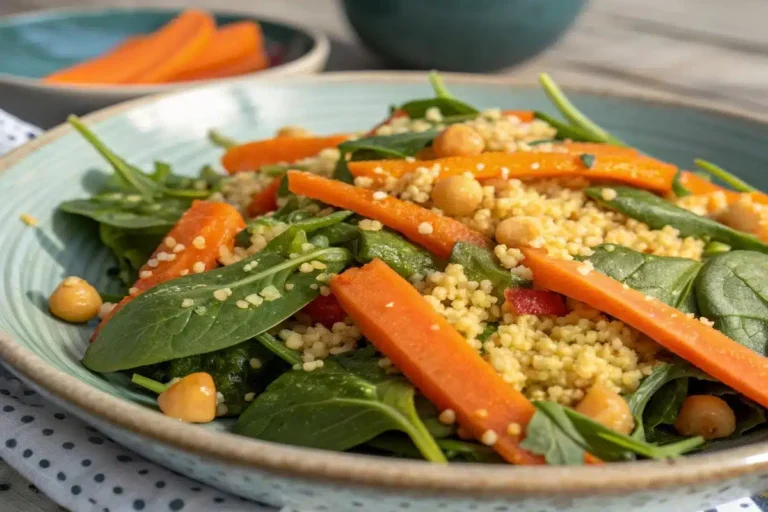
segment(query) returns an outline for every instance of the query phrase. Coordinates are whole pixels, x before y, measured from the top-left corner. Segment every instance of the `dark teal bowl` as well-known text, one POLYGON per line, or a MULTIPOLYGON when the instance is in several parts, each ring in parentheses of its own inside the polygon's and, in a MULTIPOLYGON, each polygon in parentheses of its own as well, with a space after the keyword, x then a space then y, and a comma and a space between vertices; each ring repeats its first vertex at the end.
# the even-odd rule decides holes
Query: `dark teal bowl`
POLYGON ((517 64, 541 52, 565 33, 583 8, 588 0, 343 0, 347 18, 362 42, 370 49, 392 64, 417 69, 435 69, 474 72, 487 72, 517 64))

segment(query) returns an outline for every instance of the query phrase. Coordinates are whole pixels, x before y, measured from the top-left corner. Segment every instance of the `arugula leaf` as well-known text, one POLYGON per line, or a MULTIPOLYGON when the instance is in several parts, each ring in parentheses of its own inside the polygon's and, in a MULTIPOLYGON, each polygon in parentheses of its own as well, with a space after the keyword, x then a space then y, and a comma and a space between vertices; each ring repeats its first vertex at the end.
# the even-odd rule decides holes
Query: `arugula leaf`
POLYGON ((634 289, 683 311, 696 313, 696 300, 692 293, 694 279, 701 268, 702 264, 694 260, 683 258, 657 256, 641 253, 619 245, 605 244, 594 249, 594 253, 588 259, 598 271, 634 289))
POLYGON ((696 281, 697 301, 702 315, 715 322, 714 327, 735 341, 763 355, 768 355, 768 255, 750 251, 732 251, 710 258, 705 264, 696 281))
POLYGON ((376 231, 359 230, 355 251, 355 258, 360 263, 367 263, 377 258, 382 260, 404 278, 408 279, 417 274, 425 277, 441 268, 435 257, 424 249, 409 242, 399 235, 386 230, 376 231))
POLYGON ((708 218, 700 216, 682 208, 678 207, 647 191, 623 186, 614 187, 616 198, 609 200, 604 200, 601 195, 602 187, 588 187, 584 192, 595 201, 632 218, 645 223, 652 229, 661 229, 668 225, 678 229, 683 237, 689 236, 701 239, 712 240, 724 243, 736 249, 752 250, 762 252, 768 252, 768 245, 754 236, 731 228, 708 218))
POLYGON ((704 440, 698 436, 663 446, 657 446, 614 431, 574 410, 556 403, 539 401, 534 403, 537 410, 527 428, 527 434, 521 446, 535 453, 544 455, 548 463, 578 465, 583 463, 584 452, 588 452, 604 461, 616 461, 629 460, 638 455, 643 457, 657 459, 675 457, 701 446, 704 440))
POLYGON ((150 201, 162 192, 162 187, 145 174, 139 169, 131 165, 116 154, 97 138, 97 136, 86 127, 78 117, 74 115, 69 115, 68 121, 85 139, 98 152, 110 163, 117 174, 124 183, 133 189, 146 200, 150 201))
POLYGON ((312 251, 291 259, 286 255, 273 252, 260 252, 236 264, 200 274, 190 275, 161 284, 140 295, 120 309, 100 331, 97 338, 87 349, 82 363, 92 371, 107 372, 123 370, 192 355, 211 352, 235 345, 266 331, 294 314, 318 295, 316 275, 321 271, 307 273, 297 272, 302 263, 320 261, 328 267, 321 272, 329 274, 341 272, 352 258, 348 250, 341 248, 326 248, 312 251), (265 298, 259 306, 253 306, 250 302, 258 302, 258 293, 265 298), (183 308, 184 300, 193 305, 183 308), (286 290, 286 284, 292 285, 290 291, 286 290))
POLYGON ((414 403, 415 390, 411 384, 401 376, 389 375, 378 366, 374 348, 370 347, 326 359, 322 368, 309 372, 298 370, 285 373, 268 387, 241 416, 233 431, 238 434, 270 441, 330 450, 343 451, 365 443, 388 431, 401 431, 407 434, 426 459, 435 462, 446 462, 446 458, 420 419, 414 403))
POLYGON ((189 199, 164 197, 147 201, 137 194, 126 194, 119 192, 113 192, 96 195, 88 199, 77 199, 62 202, 58 207, 63 212, 84 216, 104 224, 119 228, 131 229, 158 228, 162 227, 170 229, 189 207, 191 203, 189 199))
POLYGON ((379 158, 404 158, 416 155, 421 150, 433 141, 435 137, 439 134, 439 130, 428 130, 423 132, 409 132, 387 136, 381 135, 361 138, 347 141, 339 145, 339 149, 344 153, 352 153, 360 151, 366 151, 366 159, 379 158))
POLYGON ((530 286, 530 282, 512 273, 507 269, 500 266, 492 252, 484 248, 464 242, 459 242, 454 245, 449 259, 449 263, 461 264, 468 279, 475 281, 489 280, 493 286, 493 294, 498 297, 503 297, 504 290, 508 288, 526 287, 530 286))

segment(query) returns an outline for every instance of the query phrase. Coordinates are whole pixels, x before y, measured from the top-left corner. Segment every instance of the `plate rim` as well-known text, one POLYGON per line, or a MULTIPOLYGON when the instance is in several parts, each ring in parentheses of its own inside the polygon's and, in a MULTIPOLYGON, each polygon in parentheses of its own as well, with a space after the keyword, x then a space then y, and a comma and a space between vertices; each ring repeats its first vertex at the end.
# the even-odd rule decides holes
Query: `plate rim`
MULTIPOLYGON (((421 461, 388 458, 384 465, 381 457, 312 449, 246 438, 229 433, 215 432, 173 420, 153 410, 97 389, 57 369, 11 338, 9 334, 0 331, 0 360, 51 395, 114 426, 191 453, 227 464, 320 482, 360 487, 373 486, 391 491, 432 491, 454 496, 482 495, 489 497, 520 495, 547 496, 613 494, 642 490, 669 489, 683 485, 710 483, 768 471, 768 441, 742 447, 670 461, 647 461, 579 467, 545 466, 533 467, 461 464, 439 465, 421 461)), ((692 108, 745 121, 768 124, 768 117, 710 101, 683 99, 665 92, 629 93, 613 88, 596 88, 568 85, 566 80, 562 85, 569 91, 612 98, 644 101, 661 105, 692 108)), ((426 83, 426 72, 344 72, 256 81, 261 86, 289 82, 293 84, 374 82, 379 83, 426 83)), ((105 108, 83 117, 85 123, 98 122, 167 97, 233 87, 235 83, 227 82, 171 93, 148 96, 105 108)), ((0 175, 32 153, 71 132, 71 126, 62 124, 46 132, 38 138, 0 158, 0 175)), ((442 73, 449 83, 489 85, 528 88, 537 85, 536 80, 454 73, 442 73)))
MULTIPOLYGON (((330 56, 330 39, 324 32, 311 26, 262 15, 244 10, 232 9, 208 9, 213 15, 233 16, 262 21, 301 33, 311 40, 312 46, 307 53, 292 61, 242 75, 186 82, 142 85, 117 85, 89 84, 74 85, 45 83, 41 79, 24 77, 7 73, 0 73, 0 83, 22 86, 38 91, 46 91, 76 94, 91 94, 95 93, 119 97, 123 96, 132 98, 138 95, 154 95, 217 84, 241 82, 257 79, 272 79, 284 76, 318 71, 322 69, 330 56)), ((120 6, 110 6, 56 7, 0 16, 0 26, 18 19, 75 14, 94 14, 119 11, 123 12, 140 11, 169 12, 180 12, 184 9, 180 7, 142 5, 134 7, 120 6)))

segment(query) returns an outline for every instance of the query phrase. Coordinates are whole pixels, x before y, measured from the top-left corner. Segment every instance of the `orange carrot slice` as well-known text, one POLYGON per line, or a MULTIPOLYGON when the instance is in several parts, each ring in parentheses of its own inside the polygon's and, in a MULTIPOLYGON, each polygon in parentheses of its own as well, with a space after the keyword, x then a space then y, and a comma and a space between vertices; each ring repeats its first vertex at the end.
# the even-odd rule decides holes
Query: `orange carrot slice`
POLYGON ((53 74, 45 78, 46 82, 59 83, 94 83, 113 84, 138 83, 157 83, 162 82, 177 73, 203 49, 215 31, 215 22, 211 15, 199 10, 186 10, 166 25, 155 32, 134 42, 129 41, 121 48, 110 54, 53 74))
POLYGON ((255 194, 246 209, 246 214, 251 218, 256 217, 277 209, 277 193, 280 187, 283 176, 279 176, 272 181, 265 189, 255 194))
POLYGON ((535 412, 534 406, 519 392, 505 382, 494 370, 466 341, 445 318, 436 312, 413 286, 380 260, 376 259, 363 267, 350 269, 331 279, 330 286, 333 294, 367 339, 392 361, 421 392, 441 410, 453 410, 461 426, 491 446, 508 461, 517 464, 543 464, 543 459, 524 450, 519 446, 520 434, 535 412))
POLYGON ((764 407, 768 407, 768 359, 727 337, 718 331, 693 318, 689 318, 678 310, 657 300, 647 300, 644 294, 635 290, 626 288, 619 282, 596 271, 584 273, 583 263, 558 259, 550 257, 541 249, 521 248, 525 258, 523 264, 532 270, 537 285, 575 299, 617 318, 644 333, 665 348, 764 407))
POLYGON ((217 260, 221 246, 232 250, 235 237, 245 226, 244 220, 235 208, 225 203, 197 200, 182 216, 150 258, 140 269, 139 278, 131 289, 129 294, 104 318, 90 340, 95 340, 100 328, 121 308, 136 296, 161 283, 189 274, 210 270, 218 266, 217 260))
POLYGON ((170 77, 169 81, 184 81, 225 76, 229 73, 245 68, 247 72, 266 67, 268 62, 263 46, 263 36, 259 24, 251 21, 242 21, 223 26, 217 30, 199 54, 174 76, 170 77), (262 67, 251 69, 254 63, 258 63, 262 67))
POLYGON ((123 41, 116 46, 100 56, 77 64, 53 73, 42 79, 46 83, 94 83, 108 84, 127 83, 136 73, 136 66, 129 64, 140 57, 146 37, 132 37, 123 41), (121 62, 125 65, 116 65, 121 62))
POLYGON ((469 228, 457 220, 438 214, 412 203, 389 196, 379 199, 374 199, 374 191, 365 189, 322 177, 309 173, 297 171, 288 171, 289 189, 296 194, 312 198, 337 207, 350 210, 360 215, 376 220, 404 235, 415 243, 425 248, 440 258, 448 258, 455 244, 461 241, 487 247, 490 243, 483 235, 469 228))
POLYGON ((255 141, 230 148, 222 158, 222 165, 231 174, 244 171, 254 171, 265 165, 284 163, 292 163, 298 160, 314 156, 324 149, 335 147, 350 138, 346 133, 321 137, 284 137, 255 141))
POLYGON ((567 142, 565 143, 558 143, 557 147, 566 149, 569 154, 579 155, 583 154, 608 155, 632 157, 641 157, 639 151, 630 147, 617 146, 603 143, 579 142, 567 142))
POLYGON ((671 190, 672 182, 677 171, 676 166, 645 157, 631 157, 609 154, 597 154, 591 167, 587 167, 580 156, 560 153, 528 152, 505 153, 497 152, 488 152, 474 157, 451 157, 432 160, 427 162, 400 160, 363 161, 349 162, 348 167, 353 175, 371 177, 376 184, 382 182, 387 175, 399 177, 422 166, 440 165, 440 178, 471 172, 479 179, 496 178, 500 177, 521 178, 583 177, 592 180, 608 181, 624 183, 656 192, 664 192, 671 190))

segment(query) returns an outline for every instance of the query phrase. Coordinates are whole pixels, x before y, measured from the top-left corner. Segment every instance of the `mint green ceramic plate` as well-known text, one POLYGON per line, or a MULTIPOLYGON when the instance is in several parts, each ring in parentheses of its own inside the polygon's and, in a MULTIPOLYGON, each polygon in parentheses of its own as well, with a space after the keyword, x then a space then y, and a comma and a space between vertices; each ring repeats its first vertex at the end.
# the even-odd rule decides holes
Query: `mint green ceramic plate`
MULTIPOLYGON (((19 375, 41 392, 123 444, 153 460, 218 487, 274 505, 290 504, 305 510, 457 510, 517 511, 568 510, 693 510, 754 493, 768 485, 768 444, 763 443, 671 462, 644 462, 580 468, 440 465, 303 449, 252 440, 220 432, 222 425, 205 428, 179 423, 133 402, 143 400, 121 381, 92 374, 79 364, 93 326, 79 327, 61 323, 48 314, 45 300, 64 275, 81 275, 105 291, 112 285, 105 271, 113 265, 108 252, 99 245, 93 225, 54 210, 61 200, 85 195, 103 176, 104 163, 70 128, 61 126, 0 161, 0 308, 0 356, 19 375), (26 227, 18 218, 24 212, 40 220, 39 228, 26 227)), ((87 117, 87 122, 115 151, 143 167, 160 158, 191 174, 204 164, 218 161, 220 152, 205 141, 205 132, 214 126, 240 139, 268 137, 281 125, 303 125, 317 133, 364 130, 383 118, 391 104, 431 94, 424 74, 331 74, 283 81, 222 85, 120 105, 87 117)), ((602 125, 651 154, 687 166, 695 156, 716 161, 767 190, 768 124, 763 120, 692 106, 646 99, 572 92, 573 101, 602 125)), ((552 110, 538 87, 513 83, 506 79, 449 75, 445 77, 455 95, 477 106, 552 110)))

